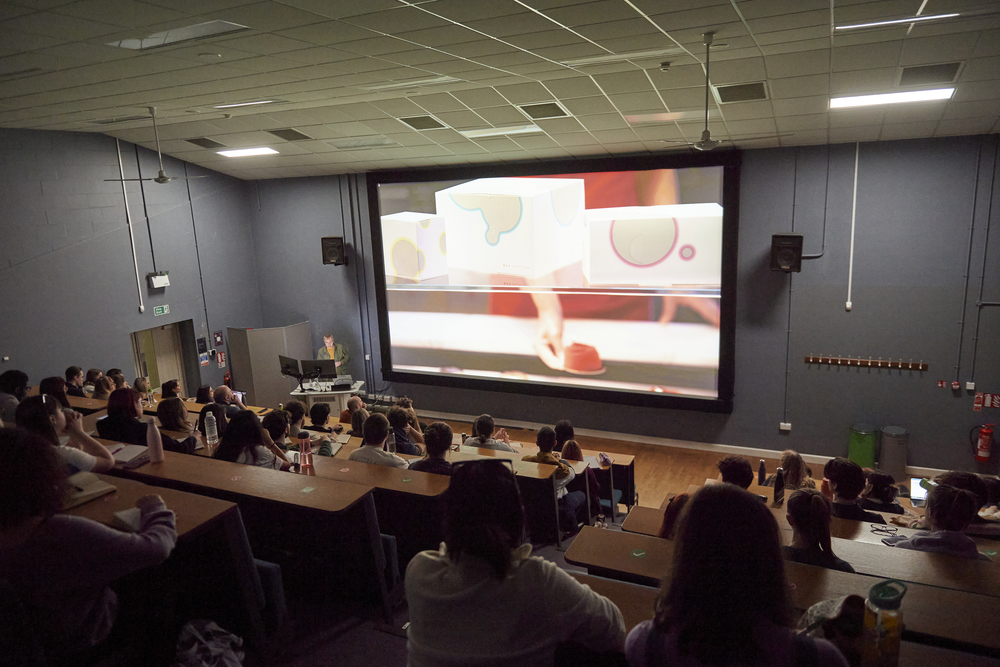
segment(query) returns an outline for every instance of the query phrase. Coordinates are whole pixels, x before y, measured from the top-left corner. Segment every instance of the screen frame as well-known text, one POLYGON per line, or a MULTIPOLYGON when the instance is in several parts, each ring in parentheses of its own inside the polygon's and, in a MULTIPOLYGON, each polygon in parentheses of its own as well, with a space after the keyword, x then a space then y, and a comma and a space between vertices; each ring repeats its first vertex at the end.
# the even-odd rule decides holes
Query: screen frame
POLYGON ((574 399, 595 402, 720 413, 732 413, 735 378, 735 337, 741 152, 735 150, 695 153, 672 153, 657 155, 523 162, 473 164, 436 168, 376 171, 366 174, 371 244, 382 376, 385 381, 574 399), (378 188, 381 184, 472 179, 494 177, 520 177, 573 173, 714 167, 723 167, 723 214, 718 393, 717 398, 700 398, 667 394, 643 393, 441 375, 432 375, 392 370, 392 361, 378 188))

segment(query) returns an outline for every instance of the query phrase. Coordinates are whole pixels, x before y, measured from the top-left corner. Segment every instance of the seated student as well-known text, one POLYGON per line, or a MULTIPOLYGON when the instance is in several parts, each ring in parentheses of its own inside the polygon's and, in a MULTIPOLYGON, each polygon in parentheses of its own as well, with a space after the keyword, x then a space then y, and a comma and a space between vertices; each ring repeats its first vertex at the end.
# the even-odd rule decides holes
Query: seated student
POLYGON ((80 472, 106 472, 114 468, 115 462, 109 450, 85 433, 82 426, 82 415, 73 411, 65 410, 51 397, 45 394, 27 398, 19 404, 16 413, 16 425, 41 437, 56 449, 58 455, 65 466, 67 476, 80 472), (69 437, 68 446, 60 444, 60 435, 69 437))
POLYGON ((451 475, 452 469, 452 464, 446 460, 446 456, 452 445, 453 433, 451 428, 444 422, 434 422, 428 426, 425 435, 426 457, 410 461, 408 469, 437 474, 451 475))
POLYGON ((894 478, 886 473, 878 470, 874 470, 867 474, 866 486, 857 504, 864 509, 897 514, 904 514, 905 510, 895 499, 898 493, 894 478))
POLYGON ((495 422, 489 414, 483 414, 476 419, 472 426, 473 434, 462 444, 466 446, 491 449, 509 452, 515 452, 514 448, 510 446, 510 439, 505 429, 501 428, 494 433, 495 422))
POLYGON ((986 475, 978 475, 986 486, 986 501, 985 505, 992 506, 997 506, 1000 502, 1000 479, 994 476, 986 475))
POLYGON ((383 415, 377 413, 368 417, 363 424, 364 440, 363 445, 349 455, 349 460, 398 468, 407 468, 407 461, 395 454, 385 451, 384 447, 390 430, 388 419, 383 415))
MULTIPOLYGON (((567 485, 568 492, 579 491, 586 492, 589 486, 590 510, 591 515, 598 518, 600 522, 605 521, 601 505, 601 488, 593 469, 588 466, 584 476, 579 476, 567 485)), ((565 443, 561 452, 561 457, 568 461, 584 461, 583 453, 577 441, 570 440, 565 443)))
POLYGON ((228 422, 225 408, 213 402, 213 403, 206 404, 199 416, 197 428, 201 434, 207 436, 207 431, 205 422, 209 414, 215 418, 216 424, 216 431, 219 438, 223 436, 226 430, 228 422))
POLYGON ((345 410, 340 413, 339 419, 340 423, 350 424, 353 413, 360 409, 365 409, 366 406, 362 399, 358 396, 351 396, 347 401, 345 410))
POLYGON ((71 409, 71 406, 68 400, 65 382, 61 377, 55 376, 42 379, 39 384, 39 394, 45 394, 55 398, 58 403, 64 408, 71 409))
POLYGON ((850 564, 836 556, 832 550, 830 531, 831 503, 822 493, 814 489, 798 489, 788 497, 786 517, 792 529, 792 540, 790 545, 781 547, 784 558, 795 562, 853 573, 855 571, 850 564))
POLYGON ((839 457, 832 459, 838 463, 831 467, 828 462, 825 474, 833 476, 828 477, 829 487, 833 494, 831 509, 832 515, 839 518, 882 524, 886 523, 882 516, 873 512, 867 511, 858 506, 857 499, 865 485, 864 473, 859 465, 845 458, 839 457))
MULTIPOLYGON (((986 484, 979 475, 963 471, 947 471, 932 478, 935 484, 950 486, 968 491, 973 494, 978 504, 977 510, 988 503, 989 496, 986 484)), ((931 526, 928 517, 919 517, 914 514, 907 512, 905 516, 892 517, 893 524, 925 530, 931 526)), ((977 511, 971 523, 981 523, 986 521, 979 516, 977 511)))
POLYGON ((575 437, 573 427, 570 421, 565 419, 558 421, 554 428, 556 435, 556 445, 554 449, 555 452, 561 452, 564 444, 575 437))
POLYGON ((24 372, 17 370, 9 370, 0 374, 0 418, 9 423, 14 423, 17 404, 27 396, 28 376, 24 372))
POLYGON ((746 489, 751 485, 754 479, 754 474, 753 469, 749 461, 745 458, 740 456, 731 455, 725 457, 717 462, 717 467, 721 473, 722 481, 746 489))
POLYGON ((103 373, 100 369, 92 368, 87 371, 83 389, 88 393, 93 393, 97 380, 103 377, 103 373))
POLYGON ((422 430, 425 426, 420 423, 419 421, 411 399, 406 396, 397 398, 394 405, 406 411, 408 424, 406 429, 409 440, 416 444, 424 444, 424 440, 422 430))
POLYGON ((284 410, 289 414, 289 427, 288 438, 294 441, 297 437, 299 432, 304 426, 306 411, 304 404, 296 400, 291 400, 284 405, 284 410))
POLYGON ((438 551, 422 551, 411 560, 405 574, 406 599, 409 607, 408 664, 413 667, 441 665, 553 665, 557 645, 571 640, 599 652, 620 651, 625 633, 623 617, 614 603, 578 582, 549 560, 530 556, 531 545, 525 542, 525 520, 517 482, 508 465, 493 458, 456 464, 449 487, 445 495, 444 542, 438 551))
POLYGON ((240 412, 247 409, 240 399, 231 388, 225 385, 221 385, 215 389, 213 394, 214 402, 222 406, 226 411, 226 417, 231 418, 240 412))
POLYGON ((161 394, 163 399, 174 398, 180 398, 182 389, 179 381, 175 379, 164 382, 161 386, 161 394))
POLYGON ((665 509, 663 519, 659 530, 657 536, 663 539, 673 539, 682 512, 690 499, 690 495, 686 493, 681 493, 672 498, 665 509))
POLYGON ((196 403, 201 404, 207 404, 213 402, 213 388, 209 385, 203 385, 198 388, 196 395, 196 403))
POLYGON ((370 415, 368 411, 365 408, 361 408, 355 411, 352 416, 351 428, 348 433, 352 437, 364 437, 363 425, 370 415))
POLYGON ((571 467, 552 454, 556 441, 554 430, 550 427, 541 427, 537 433, 536 442, 540 452, 536 455, 530 455, 522 457, 523 461, 533 462, 558 466, 554 474, 557 500, 566 526, 571 530, 575 530, 579 521, 587 521, 586 495, 580 491, 569 492, 566 487, 575 477, 575 472, 571 467))
POLYGON ((71 366, 66 369, 65 373, 66 391, 68 395, 86 399, 87 395, 83 390, 84 380, 84 376, 82 368, 78 366, 71 366))
POLYGON ((108 378, 112 381, 116 389, 121 388, 128 388, 129 386, 126 380, 124 375, 120 372, 116 373, 107 373, 106 376, 108 378))
POLYGON ((640 623, 627 635, 625 653, 631 667, 669 665, 733 667, 737 665, 792 666, 795 655, 812 657, 793 664, 810 664, 820 667, 847 667, 847 662, 836 647, 826 640, 797 635, 794 631, 794 614, 788 591, 779 528, 768 507, 745 491, 727 483, 702 486, 691 498, 683 514, 674 543, 672 576, 665 578, 652 620, 640 623))
POLYGON ((331 409, 329 403, 315 403, 309 410, 311 425, 303 426, 302 429, 326 434, 339 433, 343 427, 338 424, 332 427, 328 426, 330 419, 331 409))
POLYGON ((284 451, 289 450, 289 445, 286 441, 289 430, 289 414, 283 410, 274 410, 263 417, 261 424, 265 431, 270 435, 271 439, 276 446, 284 451))
POLYGON ((60 513, 65 486, 64 473, 55 452, 44 439, 23 430, 0 429, 0 579, 8 581, 25 609, 25 621, 44 650, 46 664, 75 665, 92 664, 93 650, 107 638, 119 616, 127 620, 144 611, 119 600, 109 584, 119 578, 165 561, 176 543, 174 515, 157 495, 142 496, 135 502, 140 511, 140 530, 136 533, 120 531, 86 518, 60 513))
POLYGON ((102 376, 96 380, 93 392, 91 398, 97 400, 108 400, 112 392, 115 391, 115 383, 110 377, 102 376))
MULTIPOLYGON (((788 492, 801 488, 816 488, 815 481, 811 479, 804 461, 799 453, 793 450, 783 450, 779 465, 783 470, 784 487, 788 492)), ((766 477, 765 486, 774 487, 776 473, 766 477)))
POLYGON ((185 434, 181 441, 161 432, 162 445, 165 450, 189 454, 193 454, 200 443, 200 438, 194 426, 189 421, 189 414, 183 401, 178 398, 169 398, 159 402, 157 409, 157 416, 162 430, 179 431, 185 434))
POLYGON ((282 450, 275 445, 270 436, 263 428, 259 419, 252 411, 244 410, 230 419, 224 435, 221 438, 213 458, 260 467, 285 470, 291 467, 291 463, 282 450))
POLYGON ((141 395, 134 389, 119 389, 114 391, 108 399, 107 416, 97 421, 97 430, 100 437, 106 439, 128 444, 143 445, 153 447, 155 443, 162 443, 161 435, 156 427, 155 420, 150 416, 146 422, 141 421, 139 417, 143 414, 140 402, 141 395))
POLYGON ((110 368, 112 369, 108 369, 105 373, 105 376, 122 375, 123 375, 123 373, 122 369, 118 368, 110 368))
POLYGON ((150 390, 150 385, 148 379, 144 377, 140 377, 135 379, 133 384, 133 388, 141 394, 145 398, 146 394, 148 394, 150 390))
POLYGON ((985 555, 978 552, 976 542, 963 532, 977 514, 979 508, 978 501, 972 492, 939 483, 928 493, 927 506, 927 520, 930 527, 930 531, 922 531, 912 536, 894 536, 881 540, 889 546, 976 559, 991 560, 985 555))
POLYGON ((397 453, 402 454, 418 456, 423 454, 423 449, 411 438, 410 433, 412 429, 409 423, 409 416, 405 409, 398 406, 393 406, 388 411, 386 415, 391 428, 395 443, 395 449, 397 453))

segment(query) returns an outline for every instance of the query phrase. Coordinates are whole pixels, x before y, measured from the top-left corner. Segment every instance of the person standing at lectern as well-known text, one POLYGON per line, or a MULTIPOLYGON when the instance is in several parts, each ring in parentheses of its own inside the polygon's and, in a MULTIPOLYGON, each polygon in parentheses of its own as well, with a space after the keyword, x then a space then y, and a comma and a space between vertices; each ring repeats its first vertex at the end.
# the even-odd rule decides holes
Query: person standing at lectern
POLYGON ((324 347, 319 348, 317 355, 317 360, 334 360, 338 369, 349 361, 349 354, 344 345, 335 343, 333 336, 327 333, 324 337, 324 347))

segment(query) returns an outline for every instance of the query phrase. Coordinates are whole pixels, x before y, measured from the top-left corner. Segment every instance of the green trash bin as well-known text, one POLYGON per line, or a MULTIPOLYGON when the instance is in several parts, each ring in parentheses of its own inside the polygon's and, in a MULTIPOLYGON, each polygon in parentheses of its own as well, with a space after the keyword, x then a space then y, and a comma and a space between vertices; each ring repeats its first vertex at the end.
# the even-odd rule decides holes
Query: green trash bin
POLYGON ((874 425, 861 423, 853 425, 850 430, 848 453, 848 458, 863 468, 874 468, 876 457, 877 429, 874 425))

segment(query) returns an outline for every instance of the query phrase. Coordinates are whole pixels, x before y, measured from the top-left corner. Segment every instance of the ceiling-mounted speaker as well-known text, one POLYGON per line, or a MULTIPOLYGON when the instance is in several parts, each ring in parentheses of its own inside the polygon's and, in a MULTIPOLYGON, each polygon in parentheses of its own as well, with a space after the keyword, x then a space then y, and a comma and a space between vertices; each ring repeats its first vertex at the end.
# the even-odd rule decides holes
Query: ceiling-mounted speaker
POLYGON ((801 268, 803 241, 803 235, 795 233, 777 234, 772 236, 772 240, 770 260, 770 267, 771 271, 800 272, 801 268))
POLYGON ((347 265, 347 259, 345 253, 345 247, 343 237, 321 237, 321 243, 323 262, 324 264, 343 265, 347 265))

